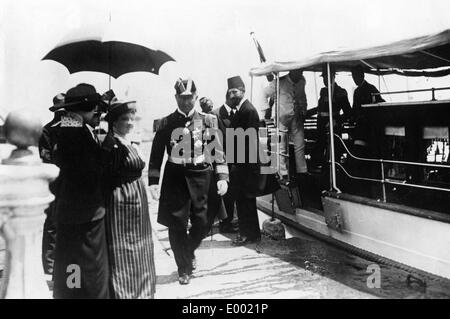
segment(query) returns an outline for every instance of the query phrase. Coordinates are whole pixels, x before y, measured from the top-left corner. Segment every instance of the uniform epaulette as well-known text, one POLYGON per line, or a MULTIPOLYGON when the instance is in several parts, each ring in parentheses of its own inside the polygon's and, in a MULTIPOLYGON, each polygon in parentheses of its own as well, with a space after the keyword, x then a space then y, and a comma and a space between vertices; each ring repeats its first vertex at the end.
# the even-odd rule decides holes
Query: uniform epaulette
POLYGON ((164 129, 167 125, 169 121, 168 120, 168 116, 164 117, 159 120, 155 131, 160 131, 164 129))

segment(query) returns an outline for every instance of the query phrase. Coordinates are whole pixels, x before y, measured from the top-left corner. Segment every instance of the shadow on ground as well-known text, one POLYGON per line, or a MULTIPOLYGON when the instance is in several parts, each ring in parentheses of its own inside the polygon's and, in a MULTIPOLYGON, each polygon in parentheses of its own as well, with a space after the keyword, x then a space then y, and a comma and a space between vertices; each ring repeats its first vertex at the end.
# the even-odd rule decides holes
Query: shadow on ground
MULTIPOLYGON (((264 273, 264 269, 277 267, 277 272, 255 279, 249 279, 241 284, 241 289, 253 292, 259 289, 263 290, 269 287, 276 292, 278 286, 281 291, 283 286, 294 282, 299 284, 298 288, 303 290, 314 289, 321 292, 326 291, 326 298, 346 298, 330 290, 335 288, 329 282, 325 283, 320 279, 325 277, 355 290, 382 298, 450 298, 450 280, 435 277, 431 277, 421 273, 412 273, 392 265, 362 258, 323 242, 295 237, 278 241, 263 237, 262 241, 258 244, 247 245, 246 248, 255 250, 258 254, 246 256, 245 267, 240 267, 239 257, 230 259, 223 263, 202 271, 198 276, 206 275, 211 276, 236 274, 255 270, 264 273), (380 282, 379 288, 374 287, 373 272, 368 269, 371 265, 380 269, 380 282), (300 268, 305 271, 296 271, 289 264, 300 268), (323 290, 317 289, 317 285, 322 285, 323 290), (280 261, 286 261, 289 265, 281 263, 280 261)), ((199 249, 233 248, 228 241, 217 241, 206 238, 199 249)), ((229 288, 224 288, 221 294, 233 293, 233 287, 231 283, 229 288)), ((229 234, 220 234, 232 240, 235 235, 229 234)))

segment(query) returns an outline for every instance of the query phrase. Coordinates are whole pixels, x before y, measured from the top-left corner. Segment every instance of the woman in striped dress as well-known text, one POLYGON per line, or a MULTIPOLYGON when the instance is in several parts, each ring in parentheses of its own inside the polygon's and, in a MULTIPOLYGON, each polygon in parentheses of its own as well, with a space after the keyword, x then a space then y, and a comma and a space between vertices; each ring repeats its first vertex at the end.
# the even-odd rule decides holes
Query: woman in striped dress
POLYGON ((110 262, 113 294, 117 299, 132 298, 154 298, 156 280, 153 249, 152 232, 148 207, 148 201, 145 187, 141 177, 141 173, 145 166, 136 145, 127 140, 126 136, 132 129, 136 111, 135 102, 116 102, 111 105, 105 118, 109 124, 109 131, 103 143, 103 147, 106 152, 108 166, 106 178, 108 187, 106 206, 106 223, 108 250, 110 262))

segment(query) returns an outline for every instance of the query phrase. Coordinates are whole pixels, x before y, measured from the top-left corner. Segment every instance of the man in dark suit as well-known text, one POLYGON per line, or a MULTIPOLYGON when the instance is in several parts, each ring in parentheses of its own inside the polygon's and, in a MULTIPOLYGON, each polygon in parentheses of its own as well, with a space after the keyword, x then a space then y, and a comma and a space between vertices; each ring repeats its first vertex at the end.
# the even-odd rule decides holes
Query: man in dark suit
POLYGON ((377 88, 373 85, 367 82, 364 78, 365 76, 363 66, 359 65, 352 68, 352 77, 357 87, 354 92, 353 99, 353 110, 358 112, 363 104, 370 104, 384 102, 384 99, 380 96, 377 88))
MULTIPOLYGON (((236 197, 235 193, 231 185, 230 186, 227 192, 223 197, 223 200, 227 216, 226 218, 220 221, 219 226, 219 233, 234 233, 238 232, 238 228, 237 224, 232 223, 234 216, 236 197)), ((228 91, 225 96, 225 103, 219 108, 212 110, 212 114, 216 115, 218 122, 218 126, 222 133, 224 150, 226 155, 226 129, 231 127, 231 121, 233 120, 236 110, 231 108, 230 106, 232 103, 229 96, 228 91)), ((229 169, 231 172, 231 166, 229 163, 229 169)))
POLYGON ((99 107, 102 103, 101 98, 92 85, 82 83, 67 91, 65 98, 65 103, 61 105, 67 112, 61 119, 55 155, 55 163, 60 169, 60 173, 56 182, 58 184, 56 196, 56 212, 55 217, 57 228, 57 236, 55 252, 54 285, 54 298, 109 298, 109 272, 104 221, 105 209, 102 172, 103 163, 101 149, 99 142, 92 130, 99 124, 100 116, 99 107))
POLYGON ((354 141, 354 151, 360 156, 370 156, 367 146, 367 142, 370 124, 362 111, 361 105, 384 102, 386 101, 378 94, 379 92, 375 86, 367 82, 364 78, 364 71, 363 66, 359 65, 352 68, 352 77, 357 87, 354 92, 353 99, 353 113, 356 121, 354 141))
MULTIPOLYGON (((325 156, 325 151, 327 147, 329 138, 329 107, 328 84, 328 73, 326 68, 324 67, 322 74, 324 86, 320 91, 320 97, 318 103, 317 126, 317 141, 315 149, 313 153, 314 157, 314 162, 319 165, 324 165, 328 162, 325 156)), ((330 68, 330 77, 332 97, 332 114, 334 133, 339 135, 341 131, 342 119, 340 113, 342 110, 344 114, 344 118, 350 118, 352 115, 352 110, 348 98, 347 91, 338 85, 335 81, 335 77, 336 71, 332 68, 330 68)))
POLYGON ((208 223, 207 216, 208 196, 211 180, 211 170, 214 169, 217 181, 217 194, 222 196, 227 192, 228 184, 228 169, 221 146, 216 149, 214 161, 206 155, 205 149, 209 143, 204 137, 207 132, 215 131, 210 124, 217 119, 213 115, 200 113, 194 110, 194 106, 197 99, 197 90, 194 82, 190 79, 179 79, 175 85, 175 96, 178 107, 174 112, 163 118, 154 137, 150 158, 148 175, 151 195, 155 199, 159 199, 158 218, 158 223, 168 227, 170 244, 177 264, 180 284, 189 284, 192 272, 195 267, 195 251, 206 234, 208 223), (160 192, 159 188, 160 171, 166 149, 168 155, 160 192), (188 232, 188 223, 189 219, 192 225, 188 232))
POLYGON ((258 183, 259 179, 258 146, 258 138, 259 118, 258 113, 254 106, 245 98, 245 86, 239 75, 228 79, 228 94, 231 105, 230 106, 236 113, 230 122, 234 132, 228 132, 226 139, 226 145, 227 159, 232 161, 230 176, 231 185, 236 193, 236 203, 239 227, 239 236, 233 241, 233 245, 239 246, 260 241, 261 237, 256 204, 256 198, 259 193, 258 183))
MULTIPOLYGON (((61 117, 65 112, 63 108, 57 108, 60 104, 64 103, 64 93, 60 93, 53 98, 53 106, 48 109, 54 113, 54 116, 52 120, 44 126, 39 141, 39 153, 43 162, 53 164, 54 162, 54 152, 56 148, 57 137, 60 126, 61 117)), ((55 202, 53 201, 45 211, 46 217, 43 228, 42 249, 42 262, 45 274, 52 275, 54 266, 54 252, 56 241, 56 226, 54 219, 55 202)), ((49 186, 52 194, 56 194, 56 183, 52 182, 49 186)))
MULTIPOLYGON (((364 78, 365 77, 363 66, 359 65, 352 68, 352 77, 357 87, 354 92, 353 97, 353 114, 355 122, 355 127, 353 135, 353 142, 352 153, 359 157, 371 158, 376 155, 371 151, 368 141, 372 139, 370 138, 371 130, 371 124, 369 118, 363 113, 362 105, 384 102, 384 99, 378 94, 379 92, 375 86, 367 82, 364 78)), ((378 184, 360 180, 352 182, 354 195, 366 196, 376 198, 378 193, 378 184)), ((378 179, 378 168, 361 161, 355 161, 351 171, 355 176, 371 178, 378 179)))

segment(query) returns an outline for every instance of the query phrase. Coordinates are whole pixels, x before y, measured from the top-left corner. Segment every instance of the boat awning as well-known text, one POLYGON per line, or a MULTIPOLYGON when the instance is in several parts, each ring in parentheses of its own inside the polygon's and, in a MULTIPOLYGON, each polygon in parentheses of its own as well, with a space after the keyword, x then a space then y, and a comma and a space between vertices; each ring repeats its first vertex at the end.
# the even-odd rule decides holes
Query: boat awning
POLYGON ((450 74, 450 28, 440 33, 394 42, 389 44, 360 49, 325 52, 314 56, 296 61, 265 63, 250 70, 250 75, 256 76, 260 76, 275 72, 282 72, 297 69, 302 69, 306 71, 322 71, 322 66, 326 63, 331 63, 337 71, 350 71, 351 68, 357 65, 361 65, 367 73, 378 74, 382 75, 389 74, 396 74, 408 76, 442 76, 450 74))

